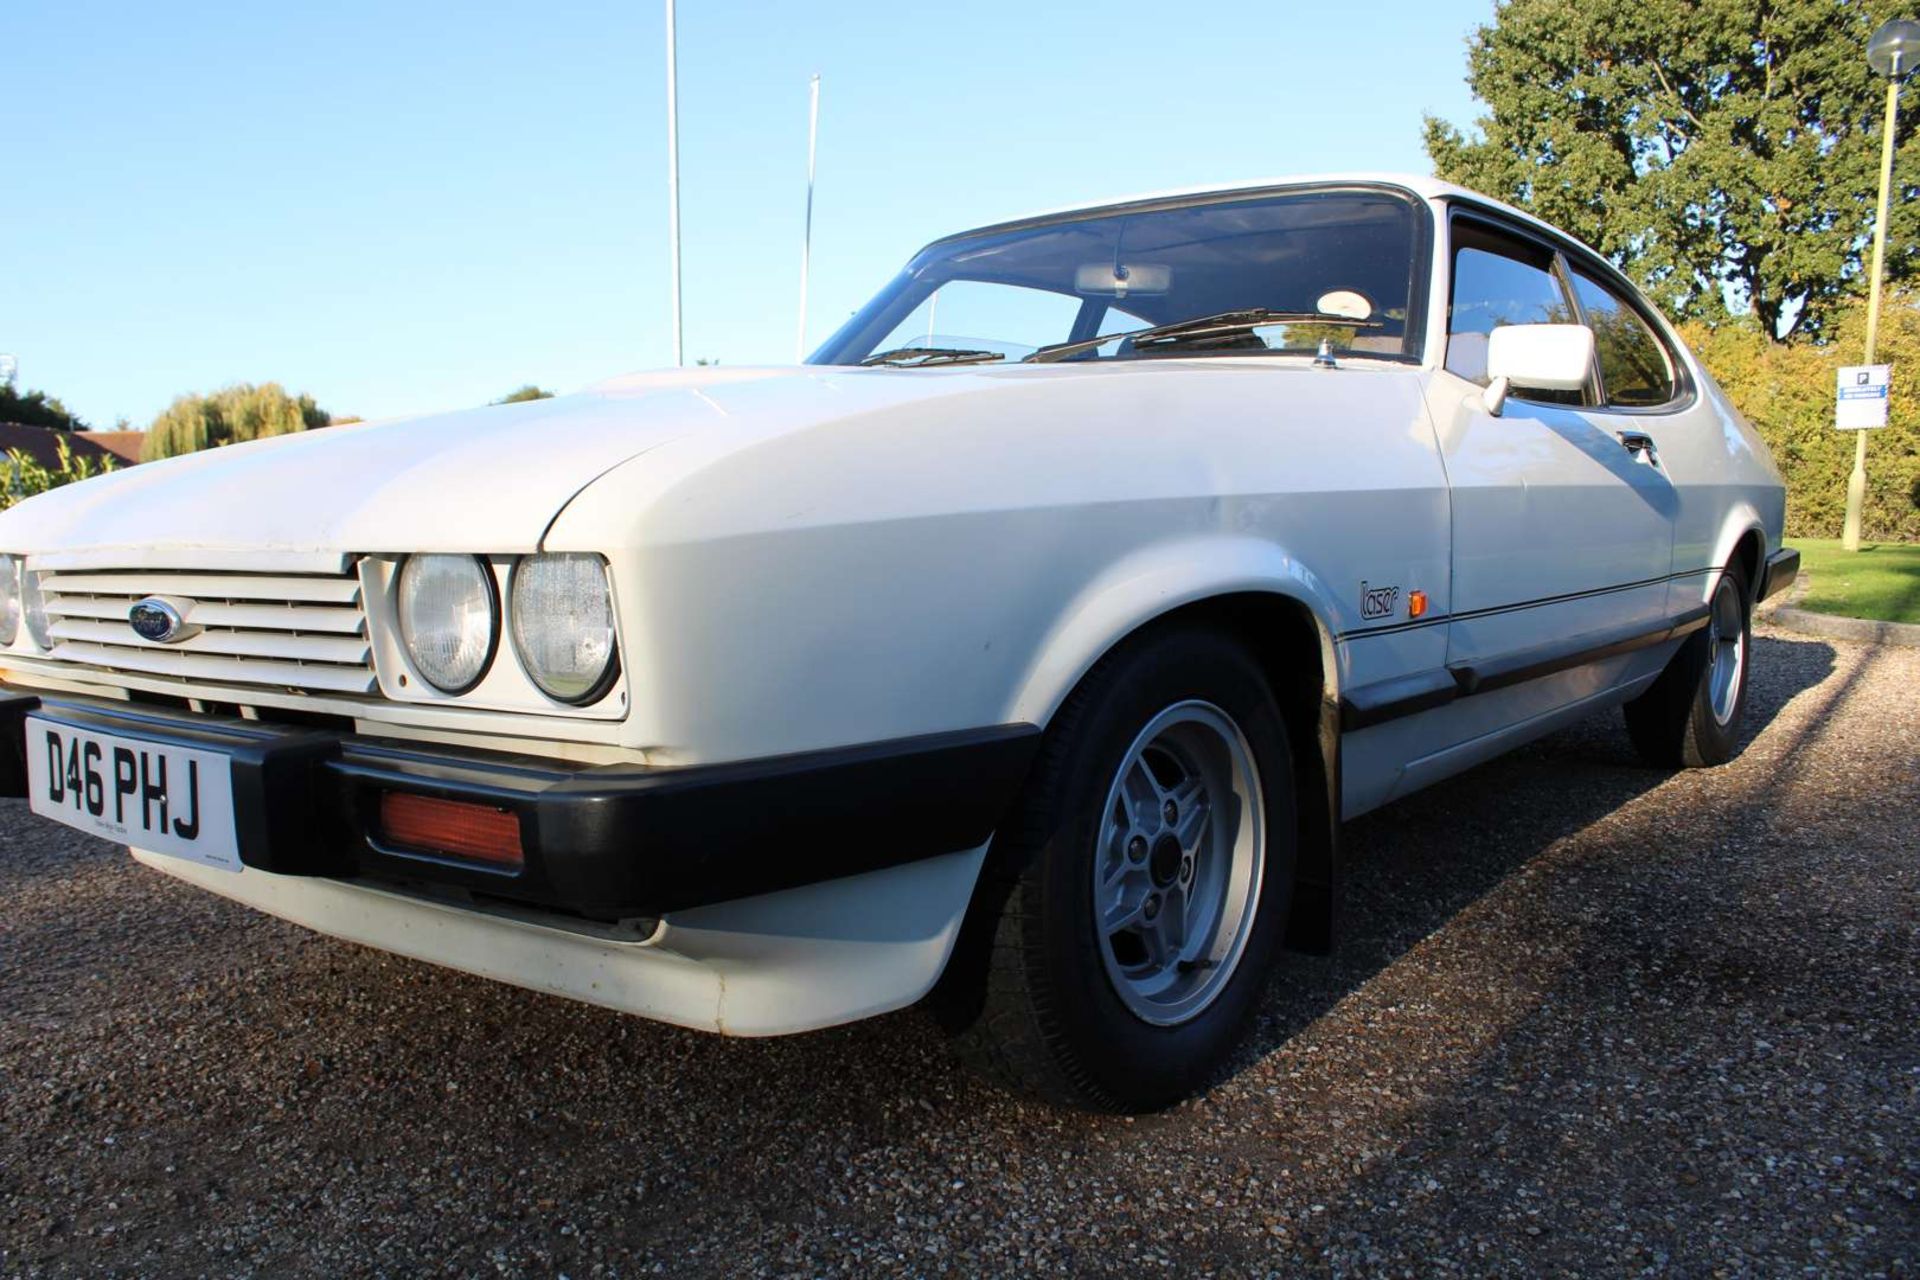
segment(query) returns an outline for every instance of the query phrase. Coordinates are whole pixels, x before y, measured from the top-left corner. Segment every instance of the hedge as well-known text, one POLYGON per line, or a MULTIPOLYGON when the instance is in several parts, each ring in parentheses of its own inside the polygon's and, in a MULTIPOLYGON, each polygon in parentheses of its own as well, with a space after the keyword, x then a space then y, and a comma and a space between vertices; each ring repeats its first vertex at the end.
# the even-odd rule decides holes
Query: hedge
MULTIPOLYGON (((1787 533, 1791 537, 1835 538, 1841 534, 1847 480, 1852 468, 1855 433, 1838 431, 1833 424, 1837 368, 1862 361, 1865 312, 1864 303, 1842 317, 1832 340, 1822 345, 1773 343, 1751 324, 1729 323, 1712 330, 1692 324, 1681 333, 1734 403, 1767 442, 1788 484, 1787 533)), ((1876 361, 1895 365, 1889 427, 1869 433, 1867 470, 1869 485, 1861 535, 1868 541, 1920 542, 1920 296, 1910 295, 1885 300, 1876 361)))

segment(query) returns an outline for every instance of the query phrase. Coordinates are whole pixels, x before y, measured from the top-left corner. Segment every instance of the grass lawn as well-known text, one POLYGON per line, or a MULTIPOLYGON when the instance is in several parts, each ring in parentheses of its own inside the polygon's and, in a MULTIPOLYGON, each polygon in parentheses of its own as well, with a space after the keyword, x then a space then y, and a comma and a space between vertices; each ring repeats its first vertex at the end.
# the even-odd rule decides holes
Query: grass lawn
POLYGON ((1887 621, 1920 624, 1920 544, 1864 543, 1857 554, 1843 551, 1838 540, 1790 539, 1788 543, 1802 554, 1801 575, 1810 585, 1797 607, 1816 612, 1887 621))

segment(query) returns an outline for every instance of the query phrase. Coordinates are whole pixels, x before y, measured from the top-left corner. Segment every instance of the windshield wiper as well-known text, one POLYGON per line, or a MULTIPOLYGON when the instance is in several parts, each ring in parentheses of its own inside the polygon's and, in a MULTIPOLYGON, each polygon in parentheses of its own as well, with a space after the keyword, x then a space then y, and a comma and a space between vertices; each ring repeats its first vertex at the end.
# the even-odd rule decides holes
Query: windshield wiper
POLYGON ((981 363, 1004 360, 1004 353, 984 350, 917 346, 908 346, 873 354, 859 361, 862 366, 885 365, 895 367, 921 367, 931 365, 981 363))
POLYGON ((1281 311, 1256 308, 1225 312, 1131 331, 1120 332, 1087 339, 1044 346, 1024 358, 1025 362, 1049 362, 1119 341, 1131 341, 1135 348, 1160 346, 1251 331, 1268 325, 1312 323, 1357 328, 1379 328, 1383 322, 1328 313, 1281 311))

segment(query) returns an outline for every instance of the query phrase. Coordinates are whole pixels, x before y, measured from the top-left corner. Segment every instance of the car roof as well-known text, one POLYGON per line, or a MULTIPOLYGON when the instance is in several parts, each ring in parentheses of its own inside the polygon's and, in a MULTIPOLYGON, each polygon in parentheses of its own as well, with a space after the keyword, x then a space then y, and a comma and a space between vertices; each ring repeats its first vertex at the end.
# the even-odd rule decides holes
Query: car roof
POLYGON ((1002 229, 1151 202, 1255 193, 1268 190, 1317 185, 1340 186, 1368 185, 1396 187, 1426 201, 1462 201, 1491 209, 1568 239, 1568 234, 1527 212, 1470 189, 1429 176, 1390 172, 1342 172, 1295 175, 1168 189, 1090 203, 1053 208, 995 222, 940 238, 944 242, 1002 229))

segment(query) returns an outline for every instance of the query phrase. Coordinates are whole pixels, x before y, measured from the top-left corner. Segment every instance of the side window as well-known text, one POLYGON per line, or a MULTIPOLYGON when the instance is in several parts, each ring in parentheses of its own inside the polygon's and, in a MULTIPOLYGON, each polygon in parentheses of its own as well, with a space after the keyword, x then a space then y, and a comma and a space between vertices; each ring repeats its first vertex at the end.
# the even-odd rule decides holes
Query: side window
MULTIPOLYGON (((1552 268, 1552 255, 1546 249, 1467 224, 1455 223, 1446 369, 1483 386, 1487 383, 1487 337, 1502 325, 1573 322, 1575 314, 1552 268)), ((1528 391, 1524 398, 1577 405, 1584 400, 1579 392, 1528 391)))
POLYGON ((1672 365, 1666 348, 1639 314, 1614 292, 1576 269, 1573 274, 1576 293, 1594 332, 1597 356, 1608 404, 1629 407, 1659 406, 1674 400, 1677 389, 1672 365))
POLYGON ((1051 291, 1001 283, 960 279, 946 282, 909 315, 874 349, 879 352, 906 346, 947 347, 996 351, 1015 361, 1043 345, 1067 340, 1081 308, 1080 299, 1051 291))

